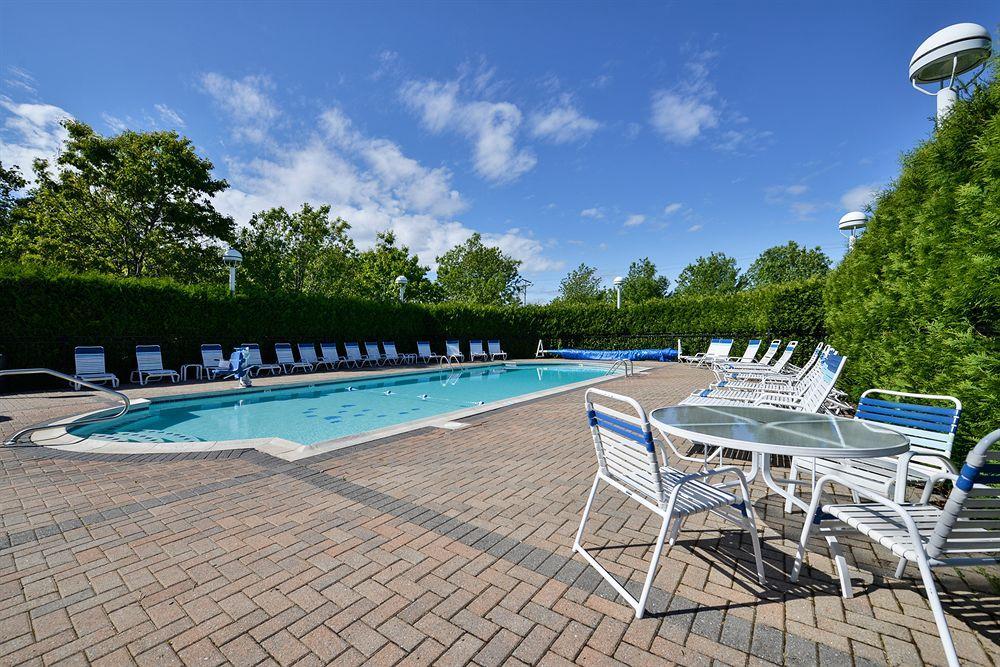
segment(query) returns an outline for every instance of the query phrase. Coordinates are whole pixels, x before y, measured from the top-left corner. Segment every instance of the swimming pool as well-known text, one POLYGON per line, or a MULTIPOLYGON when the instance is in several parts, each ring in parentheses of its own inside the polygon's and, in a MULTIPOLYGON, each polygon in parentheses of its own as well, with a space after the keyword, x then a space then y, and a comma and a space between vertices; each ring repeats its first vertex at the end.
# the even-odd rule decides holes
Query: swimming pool
POLYGON ((161 399, 115 420, 79 426, 66 425, 67 431, 77 438, 124 443, 192 443, 276 438, 305 447, 369 433, 380 433, 392 427, 470 414, 606 378, 609 368, 583 364, 551 363, 504 364, 450 371, 445 370, 363 377, 304 386, 280 387, 161 399))

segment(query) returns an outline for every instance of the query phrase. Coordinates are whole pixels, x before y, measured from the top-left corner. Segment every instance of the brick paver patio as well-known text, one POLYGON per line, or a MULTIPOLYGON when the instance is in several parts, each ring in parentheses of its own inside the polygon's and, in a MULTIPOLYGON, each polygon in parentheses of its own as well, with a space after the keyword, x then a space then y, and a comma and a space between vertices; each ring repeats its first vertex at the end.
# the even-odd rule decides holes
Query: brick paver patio
MULTIPOLYGON (((894 561, 865 541, 847 542, 858 593, 853 600, 841 600, 827 551, 815 541, 804 578, 794 586, 786 580, 803 515, 784 516, 780 501, 755 485, 754 500, 763 534, 769 587, 763 590, 752 577, 747 536, 712 518, 693 517, 660 568, 646 618, 640 620, 570 548, 596 463, 582 408, 582 391, 574 391, 470 418, 471 427, 455 431, 430 428, 289 464, 253 450, 163 457, 67 454, 44 448, 0 448, 0 664, 361 664, 665 664, 944 664, 944 658, 930 611, 914 578, 892 579, 894 561)), ((1000 597, 987 569, 938 572, 959 656, 968 664, 1000 664, 1000 597)), ((634 588, 655 532, 655 519, 619 494, 599 495, 588 541, 617 572, 631 575, 634 588)), ((711 377, 704 370, 658 364, 649 374, 602 385, 637 398, 648 408, 673 403, 711 377)), ((94 399, 83 392, 0 397, 3 433, 43 418, 83 411, 94 399)), ((217 384, 135 389, 133 395, 195 391, 217 384)))

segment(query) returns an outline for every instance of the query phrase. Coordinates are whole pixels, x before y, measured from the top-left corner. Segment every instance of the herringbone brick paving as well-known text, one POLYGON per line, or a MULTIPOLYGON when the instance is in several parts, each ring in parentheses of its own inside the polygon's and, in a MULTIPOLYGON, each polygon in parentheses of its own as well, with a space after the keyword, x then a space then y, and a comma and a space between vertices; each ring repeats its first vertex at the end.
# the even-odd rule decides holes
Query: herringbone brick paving
MULTIPOLYGON (((785 516, 778 501, 755 485, 754 502, 762 526, 769 587, 755 584, 746 536, 711 518, 693 517, 658 572, 648 618, 638 620, 594 571, 572 556, 571 545, 596 464, 582 409, 582 391, 574 391, 472 418, 473 426, 455 432, 431 428, 291 464, 254 451, 226 452, 219 456, 127 457, 61 454, 46 448, 0 449, 2 529, 0 533, 0 664, 409 664, 769 664, 912 664, 945 662, 931 614, 913 579, 892 580, 892 561, 863 540, 848 543, 859 592, 853 600, 840 599, 828 554, 815 542, 806 576, 794 587, 786 580, 802 515, 785 516)), ((958 652, 968 664, 1000 664, 1000 597, 983 571, 939 572, 958 652)), ((587 539, 612 570, 637 582, 655 532, 654 518, 617 493, 599 495, 587 539)), ((673 403, 709 378, 702 370, 659 364, 648 375, 614 381, 604 386, 634 396, 648 407, 673 403)), ((53 413, 50 401, 4 397, 0 409, 15 419, 0 426, 5 432, 53 413)), ((78 395, 68 394, 63 413, 80 411, 78 395)))

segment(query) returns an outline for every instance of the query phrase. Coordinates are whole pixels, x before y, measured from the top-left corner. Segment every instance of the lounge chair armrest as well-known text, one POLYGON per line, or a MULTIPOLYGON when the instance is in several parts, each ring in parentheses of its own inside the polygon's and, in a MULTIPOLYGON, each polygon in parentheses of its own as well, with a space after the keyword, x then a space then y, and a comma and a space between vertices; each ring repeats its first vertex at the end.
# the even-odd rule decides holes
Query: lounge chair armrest
MULTIPOLYGON (((936 458, 942 460, 949 472, 932 475, 925 485, 924 495, 928 497, 934 486, 941 481, 948 480, 954 481, 958 472, 951 459, 943 454, 920 452, 911 450, 901 454, 898 460, 894 495, 896 502, 902 502, 905 498, 906 483, 909 477, 909 464, 914 457, 929 458, 936 458)), ((920 502, 926 503, 926 499, 920 502)))
POLYGON ((799 400, 795 397, 777 393, 764 393, 756 398, 753 405, 760 406, 793 407, 799 405, 799 400))

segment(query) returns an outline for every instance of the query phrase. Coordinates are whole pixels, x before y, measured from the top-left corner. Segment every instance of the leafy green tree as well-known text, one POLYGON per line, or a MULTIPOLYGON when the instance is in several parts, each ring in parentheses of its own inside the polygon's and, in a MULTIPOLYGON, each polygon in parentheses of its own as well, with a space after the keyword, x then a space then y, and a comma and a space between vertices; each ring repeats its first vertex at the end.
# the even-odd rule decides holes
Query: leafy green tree
POLYGON ((84 123, 67 119, 68 138, 56 162, 56 175, 51 174, 46 160, 35 161, 35 184, 24 207, 26 233, 31 240, 25 254, 75 270, 95 270, 129 276, 167 276, 192 283, 222 274, 219 245, 233 238, 233 220, 215 211, 211 198, 228 187, 226 181, 212 178, 213 164, 197 154, 191 141, 172 131, 143 132, 125 131, 113 137, 100 136, 84 123))
POLYGON ((483 245, 480 233, 474 233, 466 242, 454 247, 438 257, 437 283, 444 300, 492 305, 511 305, 517 303, 516 286, 521 262, 510 257, 497 248, 483 245))
POLYGON ((596 303, 608 301, 608 290, 602 286, 602 282, 597 273, 597 268, 581 263, 578 267, 572 270, 562 279, 559 289, 559 295, 556 300, 563 303, 596 303))
POLYGON ((376 243, 374 247, 359 254, 355 263, 352 288, 357 295, 363 298, 382 301, 398 299, 398 288, 395 284, 395 279, 401 275, 406 277, 408 281, 405 292, 407 301, 427 302, 436 300, 437 292, 436 286, 427 278, 429 268, 421 265, 417 256, 411 255, 407 246, 396 244, 396 237, 392 231, 377 233, 376 243))
POLYGON ((725 294, 734 293, 742 289, 744 282, 734 259, 721 252, 714 252, 707 256, 700 257, 682 270, 677 279, 676 294, 725 294))
POLYGON ((745 280, 750 287, 755 288, 770 284, 799 281, 814 277, 824 277, 830 270, 831 260, 818 246, 812 249, 799 245, 794 241, 789 241, 787 244, 768 248, 755 260, 745 275, 745 280))
POLYGON ((20 253, 18 249, 21 240, 16 229, 16 208, 21 200, 15 195, 26 186, 26 182, 15 165, 7 169, 0 161, 0 259, 15 259, 20 253))
POLYGON ((664 298, 668 293, 670 282, 668 278, 657 274, 655 264, 647 257, 630 264, 629 270, 622 285, 622 298, 624 303, 634 304, 655 299, 664 298))
POLYGON ((350 225, 340 217, 330 220, 330 205, 315 207, 305 203, 299 211, 290 213, 281 206, 254 214, 247 226, 239 230, 236 245, 245 256, 241 272, 248 284, 270 291, 279 290, 325 294, 340 294, 350 291, 356 253, 355 246, 347 234, 350 225))

